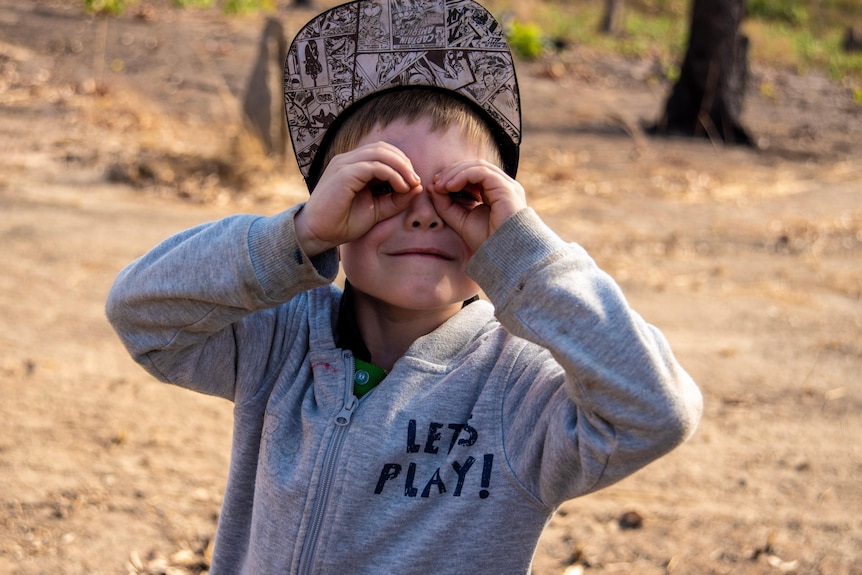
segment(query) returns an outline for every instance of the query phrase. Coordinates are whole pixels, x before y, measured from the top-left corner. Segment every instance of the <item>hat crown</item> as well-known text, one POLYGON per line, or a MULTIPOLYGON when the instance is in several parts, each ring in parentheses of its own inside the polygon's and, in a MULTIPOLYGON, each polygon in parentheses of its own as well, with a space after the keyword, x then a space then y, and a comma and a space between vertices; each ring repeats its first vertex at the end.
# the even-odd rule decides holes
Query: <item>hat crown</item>
POLYGON ((452 92, 474 104, 488 122, 500 147, 505 169, 513 176, 516 171, 521 134, 520 99, 512 56, 501 24, 484 8, 473 0, 360 0, 338 6, 320 14, 302 28, 290 46, 285 63, 284 86, 286 115, 292 143, 300 170, 311 189, 317 183, 322 155, 341 116, 354 104, 375 94, 394 89, 419 86, 436 88, 452 92))

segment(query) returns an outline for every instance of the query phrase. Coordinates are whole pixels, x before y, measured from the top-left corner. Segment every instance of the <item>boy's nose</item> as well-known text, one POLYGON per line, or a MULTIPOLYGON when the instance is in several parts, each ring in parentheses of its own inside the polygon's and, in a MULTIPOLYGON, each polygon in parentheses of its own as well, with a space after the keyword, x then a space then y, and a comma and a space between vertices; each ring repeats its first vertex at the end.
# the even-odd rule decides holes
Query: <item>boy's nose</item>
POLYGON ((406 212, 406 223, 413 228, 425 228, 432 229, 442 227, 443 221, 437 212, 431 199, 429 192, 424 190, 412 200, 406 212))

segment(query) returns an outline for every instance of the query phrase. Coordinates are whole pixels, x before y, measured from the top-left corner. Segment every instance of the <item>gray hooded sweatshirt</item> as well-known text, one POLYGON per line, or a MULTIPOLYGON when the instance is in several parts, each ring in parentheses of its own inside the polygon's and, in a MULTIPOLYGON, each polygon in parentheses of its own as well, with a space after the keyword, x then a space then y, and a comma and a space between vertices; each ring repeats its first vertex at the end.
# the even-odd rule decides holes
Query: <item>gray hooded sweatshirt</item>
POLYGON ((231 461, 210 574, 450 574, 468 572, 495 575, 527 573, 541 531, 560 502, 611 485, 671 450, 692 434, 703 408, 699 389, 674 359, 665 338, 630 309, 618 287, 579 246, 564 243, 528 208, 511 217, 473 256, 466 270, 491 300, 472 303, 431 333, 415 341, 379 386, 359 400, 352 394, 353 362, 351 352, 336 347, 334 334, 341 292, 333 283, 339 266, 335 250, 309 260, 297 243, 292 221, 300 206, 274 217, 236 216, 178 233, 126 268, 117 279, 107 304, 109 318, 132 356, 159 380, 231 400, 235 406, 231 461))

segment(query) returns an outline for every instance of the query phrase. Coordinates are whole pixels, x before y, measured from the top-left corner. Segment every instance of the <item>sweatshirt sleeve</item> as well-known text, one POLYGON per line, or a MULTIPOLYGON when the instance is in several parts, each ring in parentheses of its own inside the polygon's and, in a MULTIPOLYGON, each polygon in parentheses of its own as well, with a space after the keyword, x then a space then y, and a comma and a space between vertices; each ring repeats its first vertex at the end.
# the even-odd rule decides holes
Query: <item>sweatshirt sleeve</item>
POLYGON ((169 238, 124 269, 116 279, 107 299, 106 310, 108 318, 132 357, 154 376, 163 381, 237 401, 236 374, 240 360, 244 370, 260 371, 249 376, 247 381, 260 381, 276 338, 285 337, 282 322, 289 320, 289 310, 276 307, 313 288, 332 282, 339 268, 335 250, 310 259, 301 249, 296 239, 293 223, 301 205, 273 217, 240 215, 192 228, 169 238), (244 328, 241 350, 235 333, 244 328))
POLYGON ((617 284, 595 264, 582 247, 564 242, 544 224, 529 207, 510 218, 474 255, 467 270, 494 304, 499 321, 508 331, 551 352, 533 354, 524 366, 517 367, 506 393, 503 406, 504 430, 503 444, 511 467, 526 487, 548 506, 605 487, 629 475, 682 443, 694 432, 702 411, 702 398, 699 389, 674 358, 665 337, 630 308, 617 284))

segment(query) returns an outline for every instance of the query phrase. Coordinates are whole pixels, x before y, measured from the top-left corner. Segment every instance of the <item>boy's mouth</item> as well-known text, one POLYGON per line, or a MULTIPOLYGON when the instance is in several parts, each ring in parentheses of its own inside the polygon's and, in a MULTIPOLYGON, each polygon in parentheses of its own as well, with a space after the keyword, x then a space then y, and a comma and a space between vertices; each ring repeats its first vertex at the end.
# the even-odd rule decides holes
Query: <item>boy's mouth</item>
POLYGON ((454 257, 442 250, 436 248, 424 247, 414 247, 412 248, 405 248, 390 252, 390 256, 413 256, 428 257, 446 260, 447 262, 455 259, 454 257))

